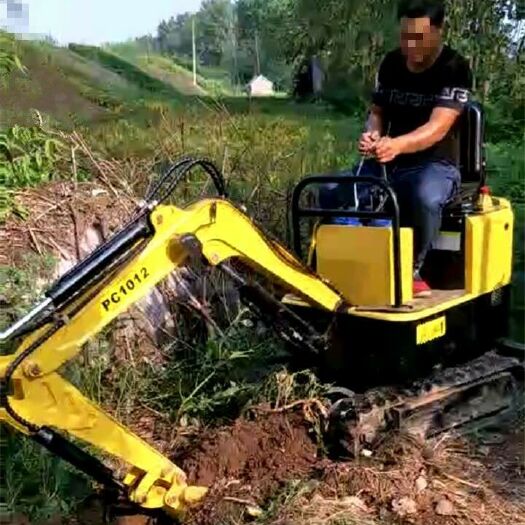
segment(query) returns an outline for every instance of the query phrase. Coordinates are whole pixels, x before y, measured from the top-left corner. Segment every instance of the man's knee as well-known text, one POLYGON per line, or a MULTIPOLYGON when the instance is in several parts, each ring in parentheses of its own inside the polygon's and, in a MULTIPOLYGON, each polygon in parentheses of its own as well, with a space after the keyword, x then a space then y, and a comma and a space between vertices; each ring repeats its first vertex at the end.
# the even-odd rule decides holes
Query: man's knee
POLYGON ((433 163, 421 172, 420 176, 415 178, 413 192, 414 205, 418 208, 427 213, 439 213, 445 205, 453 199, 460 185, 460 176, 455 167, 437 163, 433 163))

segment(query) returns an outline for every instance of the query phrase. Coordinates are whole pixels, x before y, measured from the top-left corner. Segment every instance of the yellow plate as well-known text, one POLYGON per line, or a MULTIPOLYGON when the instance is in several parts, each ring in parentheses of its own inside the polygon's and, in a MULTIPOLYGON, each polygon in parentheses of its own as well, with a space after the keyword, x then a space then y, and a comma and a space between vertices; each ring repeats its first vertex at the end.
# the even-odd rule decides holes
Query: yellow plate
POLYGON ((132 273, 127 275, 110 289, 100 302, 100 306, 103 313, 108 312, 117 305, 127 296, 133 297, 143 286, 148 284, 147 282, 151 274, 150 270, 144 266, 142 266, 132 273))
POLYGON ((445 315, 440 317, 432 320, 418 325, 417 328, 416 337, 417 345, 421 345, 429 342, 433 340, 441 337, 445 335, 446 331, 446 319, 445 315))

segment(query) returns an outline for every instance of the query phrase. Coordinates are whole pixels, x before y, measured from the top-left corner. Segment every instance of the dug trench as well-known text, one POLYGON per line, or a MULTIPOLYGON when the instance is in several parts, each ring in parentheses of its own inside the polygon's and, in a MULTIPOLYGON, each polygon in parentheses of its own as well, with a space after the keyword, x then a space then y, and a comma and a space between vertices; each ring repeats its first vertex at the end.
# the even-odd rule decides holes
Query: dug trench
POLYGON ((210 487, 209 494, 201 506, 189 515, 187 522, 193 525, 210 525, 233 519, 241 519, 243 515, 258 515, 259 511, 277 491, 293 479, 308 479, 312 474, 319 459, 318 448, 312 435, 313 429, 300 412, 289 413, 273 412, 263 412, 255 410, 250 419, 244 417, 236 420, 232 426, 213 430, 189 449, 175 454, 173 459, 187 474, 190 483, 210 487))

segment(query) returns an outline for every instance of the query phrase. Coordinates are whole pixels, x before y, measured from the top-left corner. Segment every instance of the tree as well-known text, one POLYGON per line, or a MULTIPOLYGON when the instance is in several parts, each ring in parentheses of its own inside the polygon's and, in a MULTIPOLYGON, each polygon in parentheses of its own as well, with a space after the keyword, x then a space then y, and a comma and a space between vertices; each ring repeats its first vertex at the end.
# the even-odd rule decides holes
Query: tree
POLYGON ((198 31, 197 47, 201 61, 206 64, 216 66, 220 65, 226 45, 231 42, 231 36, 233 16, 233 7, 230 0, 204 0, 197 17, 198 31))

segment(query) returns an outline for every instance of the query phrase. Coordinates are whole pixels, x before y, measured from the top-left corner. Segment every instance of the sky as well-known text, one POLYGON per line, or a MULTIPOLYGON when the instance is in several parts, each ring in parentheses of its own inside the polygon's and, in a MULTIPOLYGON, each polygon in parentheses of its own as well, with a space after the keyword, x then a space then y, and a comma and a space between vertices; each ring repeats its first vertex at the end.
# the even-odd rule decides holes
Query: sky
POLYGON ((95 45, 107 42, 122 41, 132 37, 156 33, 157 26, 161 20, 188 11, 197 11, 202 0, 0 0, 0 25, 13 33, 37 35, 51 35, 61 44, 72 42, 95 45))

